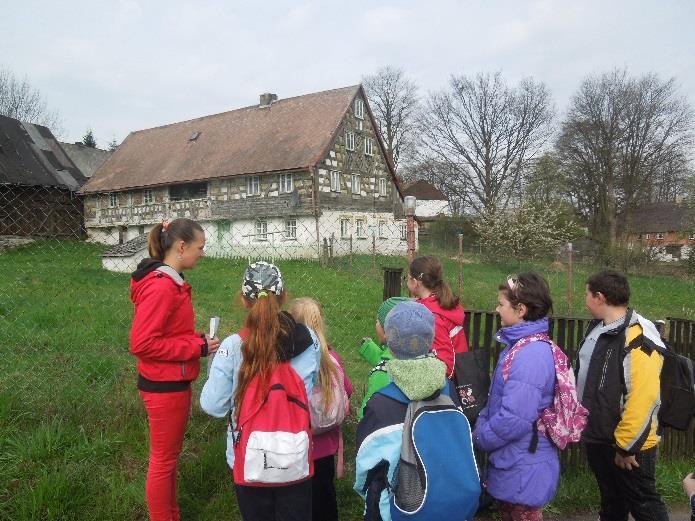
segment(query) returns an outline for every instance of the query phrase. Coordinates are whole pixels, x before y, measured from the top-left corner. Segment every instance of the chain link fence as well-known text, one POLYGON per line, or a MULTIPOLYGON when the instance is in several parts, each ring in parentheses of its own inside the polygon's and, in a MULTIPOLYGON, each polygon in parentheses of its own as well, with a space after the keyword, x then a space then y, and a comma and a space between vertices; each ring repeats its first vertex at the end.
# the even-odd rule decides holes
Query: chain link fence
MULTIPOLYGON (((115 215, 138 213, 138 208, 108 208, 113 224, 85 227, 82 200, 70 192, 47 188, 16 188, 0 190, 0 331, 3 341, 3 354, 0 358, 0 520, 33 519, 146 519, 144 491, 148 446, 146 416, 136 389, 135 359, 128 354, 128 337, 132 316, 128 275, 147 254, 147 235, 154 222, 131 224, 115 215)), ((374 317, 383 297, 383 266, 406 268, 406 220, 382 213, 341 211, 314 215, 259 217, 248 215, 217 219, 198 219, 206 233, 206 257, 185 276, 192 285, 197 329, 205 330, 211 316, 221 316, 219 336, 223 338, 241 328, 245 314, 238 295, 243 271, 249 259, 275 262, 284 274, 290 298, 310 295, 321 302, 327 319, 330 340, 341 355, 357 389, 352 403, 360 403, 369 369, 357 354, 362 337, 374 335, 374 317)), ((225 423, 203 415, 195 401, 180 466, 180 503, 190 519, 234 519, 237 515, 233 491, 224 460, 225 423)), ((161 209, 168 218, 201 216, 205 200, 171 202, 161 209)), ((349 476, 338 484, 341 510, 359 517, 360 505, 349 476)), ((206 376, 204 363, 193 393, 198 394, 206 376)), ((346 429, 347 440, 353 438, 353 419, 346 429)), ((351 446, 345 461, 354 461, 351 446)))

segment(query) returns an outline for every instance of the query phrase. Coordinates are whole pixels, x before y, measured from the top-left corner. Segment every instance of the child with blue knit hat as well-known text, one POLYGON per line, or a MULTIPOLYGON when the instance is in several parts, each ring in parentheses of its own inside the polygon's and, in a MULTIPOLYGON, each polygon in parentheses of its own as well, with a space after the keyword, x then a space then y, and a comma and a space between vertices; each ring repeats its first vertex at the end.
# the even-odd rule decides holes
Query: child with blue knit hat
MULTIPOLYGON (((400 457, 404 423, 408 405, 392 398, 381 392, 376 392, 369 400, 364 410, 364 415, 357 428, 357 449, 355 490, 366 500, 365 519, 377 519, 390 520, 389 494, 395 489, 394 475, 400 457)), ((446 386, 446 365, 430 352, 434 336, 434 316, 424 305, 407 299, 397 304, 386 316, 384 327, 385 338, 393 357, 385 365, 390 380, 408 400, 413 401, 429 399, 438 395, 446 386)))

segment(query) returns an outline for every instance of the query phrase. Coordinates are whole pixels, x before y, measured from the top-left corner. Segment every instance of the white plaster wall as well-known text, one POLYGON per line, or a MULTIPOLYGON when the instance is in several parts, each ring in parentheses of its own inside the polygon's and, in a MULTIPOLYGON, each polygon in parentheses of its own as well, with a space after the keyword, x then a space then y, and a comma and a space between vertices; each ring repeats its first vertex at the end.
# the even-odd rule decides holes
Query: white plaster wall
POLYGON ((105 227, 103 228, 87 228, 87 242, 92 242, 107 245, 117 245, 119 242, 119 235, 116 227, 105 227))
POLYGON ((105 270, 122 273, 132 273, 136 268, 140 261, 148 256, 148 251, 145 249, 129 257, 102 257, 102 266, 105 270))
POLYGON ((375 250, 378 255, 405 255, 407 251, 407 241, 401 239, 401 225, 405 225, 405 219, 395 219, 393 213, 375 213, 351 211, 325 211, 320 218, 319 222, 322 239, 333 237, 333 255, 338 256, 349 255, 351 250, 350 237, 341 237, 340 219, 348 219, 350 223, 349 233, 352 237, 352 253, 361 254, 371 254, 375 250), (357 238, 357 226, 355 222, 359 219, 364 220, 366 225, 366 238, 357 238), (380 234, 379 225, 380 221, 385 223, 380 234))
POLYGON ((434 217, 438 215, 445 215, 450 216, 452 213, 448 201, 440 200, 416 200, 416 206, 415 215, 419 217, 434 217))

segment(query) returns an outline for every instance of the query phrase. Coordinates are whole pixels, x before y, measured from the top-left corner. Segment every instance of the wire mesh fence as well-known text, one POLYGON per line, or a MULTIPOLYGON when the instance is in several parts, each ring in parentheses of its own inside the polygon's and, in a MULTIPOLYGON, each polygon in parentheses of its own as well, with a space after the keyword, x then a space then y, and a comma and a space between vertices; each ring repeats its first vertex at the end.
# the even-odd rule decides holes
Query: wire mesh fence
MULTIPOLYGON (((83 201, 72 193, 49 188, 0 188, 0 338, 4 339, 0 367, 0 519, 146 519, 144 491, 148 446, 146 416, 136 389, 135 361, 128 352, 128 336, 132 315, 128 275, 147 254, 147 234, 156 221, 149 216, 190 217, 199 220, 206 233, 206 258, 185 276, 192 286, 197 329, 204 331, 211 316, 221 316, 220 338, 241 329, 245 313, 238 298, 243 270, 250 260, 269 260, 281 268, 290 297, 312 296, 322 304, 329 329, 329 340, 342 357, 356 389, 352 404, 361 402, 370 368, 358 356, 361 338, 374 335, 375 313, 384 296, 384 268, 407 269, 407 219, 392 214, 345 210, 313 215, 212 215, 205 200, 158 202, 156 210, 130 205, 83 210, 83 201)), ((235 519, 238 515, 224 456, 225 423, 208 417, 194 404, 179 471, 180 503, 190 519, 235 519)), ((415 237, 418 254, 435 253, 442 258, 449 284, 480 309, 493 309, 499 275, 482 265, 476 279, 467 278, 463 242, 447 228, 444 245, 430 236, 415 237)), ((346 518, 359 518, 362 505, 350 487, 354 446, 347 442, 347 477, 338 483, 339 505, 346 518)), ((391 291, 407 290, 391 271, 391 291)), ((351 441, 355 426, 354 415, 346 427, 346 439, 351 441)), ((562 273, 552 285, 563 290, 567 275, 562 273)), ((206 375, 204 369, 193 390, 197 395, 206 375)), ((474 337, 481 325, 474 320, 468 337, 474 337)))

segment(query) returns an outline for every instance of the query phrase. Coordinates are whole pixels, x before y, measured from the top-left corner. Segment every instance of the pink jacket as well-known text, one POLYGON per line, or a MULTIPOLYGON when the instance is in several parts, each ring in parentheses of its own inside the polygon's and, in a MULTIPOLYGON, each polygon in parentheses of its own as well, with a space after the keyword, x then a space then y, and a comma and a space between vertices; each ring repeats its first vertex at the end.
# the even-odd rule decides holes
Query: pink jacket
POLYGON ((465 316, 465 312, 460 304, 450 310, 443 309, 434 294, 427 297, 423 298, 416 300, 431 311, 435 318, 435 335, 433 345, 431 351, 435 354, 437 358, 443 361, 447 367, 447 376, 449 379, 453 378, 454 372, 455 354, 469 351, 465 332, 463 328, 465 316))
MULTIPOLYGON (((336 427, 335 429, 318 435, 313 436, 313 459, 316 460, 325 457, 335 455, 339 447, 340 427, 336 427)), ((329 347, 329 353, 339 365, 344 377, 344 387, 349 398, 353 392, 353 387, 347 375, 344 370, 340 356, 333 349, 329 347)))

